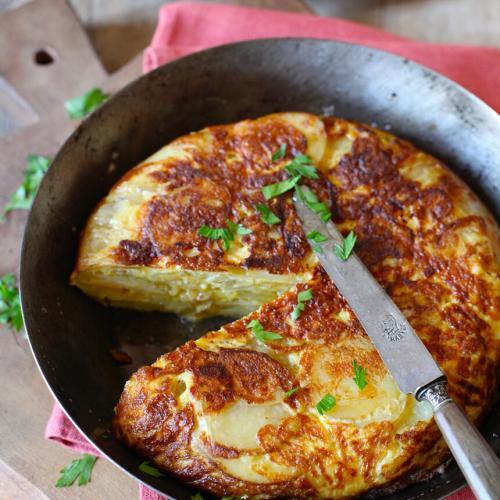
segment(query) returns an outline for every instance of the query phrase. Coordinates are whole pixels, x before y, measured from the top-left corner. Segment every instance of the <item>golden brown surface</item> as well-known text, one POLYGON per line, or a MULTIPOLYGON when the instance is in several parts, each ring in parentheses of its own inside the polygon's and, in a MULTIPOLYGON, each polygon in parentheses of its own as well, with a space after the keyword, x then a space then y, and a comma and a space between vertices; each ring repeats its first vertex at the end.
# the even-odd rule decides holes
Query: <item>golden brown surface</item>
MULTIPOLYGON (((279 226, 270 226, 264 223, 254 206, 265 201, 259 188, 286 178, 283 166, 296 154, 306 152, 318 163, 325 149, 326 137, 324 123, 312 114, 288 113, 240 123, 233 126, 212 127, 177 139, 127 174, 116 184, 91 217, 83 234, 78 261, 72 276, 72 283, 106 304, 145 309, 167 310, 197 318, 219 314, 242 316, 287 290, 295 283, 309 279, 316 260, 308 256, 310 248, 304 239, 289 196, 275 198, 266 203, 283 221, 279 226), (252 230, 251 234, 238 236, 227 253, 220 243, 198 235, 198 229, 203 224, 213 227, 223 227, 227 220, 237 222, 252 230), (287 156, 277 163, 269 158, 281 144, 287 144, 287 156), (259 282, 260 286, 241 285, 246 278, 259 282), (203 279, 206 285, 201 292, 198 282, 203 279)), ((323 176, 313 184, 334 199, 334 189, 323 176)))
MULTIPOLYGON (((170 197, 158 196, 151 199, 143 209, 139 241, 121 241, 114 255, 117 261, 124 264, 150 264, 162 257, 167 258, 169 265, 176 264, 188 269, 205 270, 211 271, 232 263, 222 248, 198 234, 198 228, 203 224, 213 227, 224 227, 227 219, 237 220, 245 226, 252 229, 253 233, 244 237, 243 241, 248 244, 248 255, 240 265, 245 268, 264 268, 274 273, 298 272, 304 269, 302 261, 308 250, 308 246, 301 236, 300 224, 295 217, 289 198, 278 197, 268 203, 284 222, 280 239, 273 238, 271 228, 261 220, 253 206, 264 200, 259 187, 286 179, 287 174, 270 161, 271 154, 282 144, 286 144, 288 153, 284 161, 290 160, 294 156, 305 151, 307 143, 303 135, 287 123, 270 119, 263 119, 257 122, 246 122, 243 130, 235 132, 231 127, 223 126, 210 128, 212 142, 210 148, 191 151, 191 158, 183 161, 175 157, 150 173, 154 180, 165 187, 170 197), (194 248, 197 255, 189 255, 194 248), (231 162, 231 158, 241 159, 231 162)), ((196 143, 196 137, 189 136, 183 140, 196 143)))
MULTIPOLYGON (((129 173, 122 186, 146 174, 159 191, 140 206, 140 218, 131 217, 134 235, 105 248, 106 258, 123 267, 172 268, 228 274, 237 269, 262 270, 271 275, 303 274, 296 281, 309 280, 261 307, 254 313, 158 359, 153 366, 140 369, 127 384, 117 407, 115 434, 160 467, 195 485, 219 495, 236 495, 345 497, 388 485, 415 472, 434 468, 446 458, 446 449, 433 422, 429 407, 400 392, 342 297, 317 266, 298 224, 289 193, 267 203, 283 222, 271 228, 263 223, 253 206, 264 201, 259 188, 285 177, 281 169, 290 157, 276 165, 268 159, 281 143, 287 142, 289 155, 307 151, 324 176, 306 182, 332 210, 333 219, 344 233, 353 229, 359 239, 355 250, 398 305, 449 377, 450 392, 476 422, 484 415, 496 392, 500 338, 499 232, 495 222, 469 190, 438 161, 393 136, 359 124, 333 118, 321 119, 305 114, 273 115, 251 122, 209 128, 174 141, 170 159, 161 154, 129 173), (254 230, 240 239, 237 254, 224 253, 218 243, 197 236, 199 225, 222 226, 227 217, 254 230), (265 329, 281 334, 284 339, 261 343, 246 326, 253 319, 259 319, 265 329), (314 295, 297 321, 289 319, 300 290, 311 288, 314 295), (337 406, 321 417, 314 406, 327 392, 337 397, 337 406), (352 360, 366 368, 368 385, 361 391, 353 382, 352 360), (301 386, 290 398, 284 398, 285 391, 301 386)), ((90 258, 84 240, 76 275, 90 258)))

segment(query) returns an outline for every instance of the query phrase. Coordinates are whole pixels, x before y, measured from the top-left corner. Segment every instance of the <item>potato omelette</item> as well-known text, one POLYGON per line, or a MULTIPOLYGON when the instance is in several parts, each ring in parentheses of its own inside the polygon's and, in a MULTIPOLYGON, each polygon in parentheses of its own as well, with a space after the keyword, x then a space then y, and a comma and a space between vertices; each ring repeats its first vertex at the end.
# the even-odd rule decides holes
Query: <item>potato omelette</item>
POLYGON ((294 210, 292 195, 294 188, 312 195, 311 208, 332 220, 344 235, 356 234, 354 250, 393 299, 448 377, 450 394, 474 422, 479 423, 496 396, 500 348, 500 231, 495 221, 471 190, 438 160, 393 135, 361 123, 291 111, 228 125, 213 126, 178 138, 126 174, 93 212, 83 233, 72 283, 106 305, 173 312, 195 319, 218 315, 241 318, 159 357, 152 365, 139 369, 126 384, 116 408, 113 425, 114 435, 157 467, 196 488, 216 495, 259 498, 345 498, 403 485, 426 476, 449 458, 449 452, 434 422, 430 406, 400 391, 349 307, 318 263, 294 210))

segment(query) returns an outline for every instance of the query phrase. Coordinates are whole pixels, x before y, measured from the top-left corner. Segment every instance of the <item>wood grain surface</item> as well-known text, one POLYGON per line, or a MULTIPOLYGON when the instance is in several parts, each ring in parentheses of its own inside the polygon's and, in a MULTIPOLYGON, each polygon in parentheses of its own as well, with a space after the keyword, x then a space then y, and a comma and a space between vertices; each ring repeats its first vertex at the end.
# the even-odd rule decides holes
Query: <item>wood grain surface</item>
MULTIPOLYGON (((112 92, 140 74, 140 53, 150 40, 156 24, 157 10, 164 0, 71 0, 75 13, 61 0, 0 0, 0 206, 4 205, 10 194, 21 182, 25 156, 29 153, 52 155, 76 124, 66 117, 61 101, 84 92, 95 84, 112 92), (48 52, 55 60, 50 64, 36 64, 36 53, 41 50, 48 52)), ((137 498, 137 483, 105 460, 97 460, 90 485, 57 490, 54 486, 59 470, 79 455, 43 438, 44 430, 53 402, 33 360, 25 336, 0 326, 0 480, 0 499, 84 498, 97 499, 137 498)), ((325 0, 218 0, 233 4, 336 16, 358 21, 416 39, 435 42, 500 45, 500 0, 325 0)), ((17 269, 23 228, 27 213, 19 210, 11 214, 0 228, 0 275, 17 269)))
MULTIPOLYGON (((63 0, 38 0, 0 15, 0 206, 4 206, 9 196, 21 182, 26 155, 30 153, 53 155, 77 123, 67 118, 63 105, 63 100, 79 95, 96 84, 111 92, 119 88, 140 74, 140 57, 136 58, 121 70, 109 76, 102 66, 76 16, 63 0), (54 55, 53 64, 37 65, 34 59, 35 52, 48 47, 54 55)), ((97 460, 91 483, 82 488, 58 489, 54 486, 60 469, 80 455, 44 438, 44 430, 53 405, 53 400, 34 362, 25 336, 0 325, 0 389, 2 393, 0 404, 0 499, 84 498, 93 499, 137 498, 136 482, 105 460, 97 460)), ((27 216, 26 211, 14 211, 0 227, 0 275, 17 270, 23 229, 27 216)))

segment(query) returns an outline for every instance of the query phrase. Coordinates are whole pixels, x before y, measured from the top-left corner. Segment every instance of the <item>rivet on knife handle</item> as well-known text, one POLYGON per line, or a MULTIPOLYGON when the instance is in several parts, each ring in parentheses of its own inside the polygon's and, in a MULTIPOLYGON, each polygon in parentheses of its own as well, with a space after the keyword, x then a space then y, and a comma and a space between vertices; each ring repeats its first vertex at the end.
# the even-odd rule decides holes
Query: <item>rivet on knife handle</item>
POLYGON ((416 399, 429 401, 433 409, 435 420, 469 485, 477 498, 481 500, 500 499, 500 461, 478 430, 471 424, 464 413, 447 393, 447 385, 445 381, 440 381, 422 390, 416 399))

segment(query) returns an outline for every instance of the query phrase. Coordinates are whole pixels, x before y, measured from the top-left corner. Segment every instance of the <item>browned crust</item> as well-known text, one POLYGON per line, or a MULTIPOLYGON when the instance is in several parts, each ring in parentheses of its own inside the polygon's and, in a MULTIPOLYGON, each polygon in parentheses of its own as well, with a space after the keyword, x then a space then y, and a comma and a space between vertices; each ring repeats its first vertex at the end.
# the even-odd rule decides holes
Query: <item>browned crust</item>
MULTIPOLYGON (((496 392, 499 343, 487 319, 499 320, 500 310, 498 287, 470 269, 469 259, 475 258, 485 274, 493 276, 499 271, 494 252, 463 239, 463 231, 472 230, 486 243, 492 226, 487 214, 464 213, 463 198, 470 195, 461 182, 436 161, 440 178, 426 188, 402 173, 421 154, 409 144, 391 136, 384 136, 368 127, 331 119, 324 120, 330 142, 343 135, 350 126, 358 132, 352 148, 335 166, 319 162, 324 175, 317 181, 306 181, 332 210, 333 218, 345 233, 352 228, 358 237, 356 252, 398 305, 449 377, 450 393, 476 422, 484 415, 496 392)), ((252 251, 242 267, 262 268, 274 273, 300 272, 308 246, 287 194, 269 204, 284 222, 278 226, 282 239, 270 241, 268 228, 255 213, 238 219, 237 205, 263 202, 260 186, 281 179, 283 172, 268 173, 270 153, 286 140, 290 151, 304 151, 304 141, 294 129, 274 118, 271 123, 262 118, 245 137, 233 137, 231 126, 209 128, 217 142, 209 156, 195 156, 196 169, 191 163, 166 164, 153 176, 169 188, 188 186, 189 208, 174 195, 154 198, 144 209, 137 242, 122 242, 114 257, 122 264, 148 264, 163 256, 187 269, 216 270, 226 265, 226 255, 218 245, 198 237, 195 230, 203 223, 220 227, 228 217, 251 228, 254 234, 244 237, 252 251), (223 158, 235 149, 245 159, 228 172, 223 158), (207 191, 224 203, 215 208, 204 202, 207 191), (185 250, 195 248, 201 251, 196 257, 186 257, 185 250)), ((149 386, 163 376, 188 372, 196 378, 192 395, 208 413, 216 413, 236 400, 260 402, 270 399, 278 388, 285 392, 296 385, 294 378, 275 358, 244 349, 223 349, 209 353, 190 343, 159 359, 162 368, 142 368, 120 398, 114 425, 117 436, 161 467, 193 485, 217 494, 267 494, 274 497, 306 497, 314 494, 314 488, 304 477, 263 485, 237 480, 222 471, 210 457, 235 457, 241 450, 226 448, 205 439, 208 457, 200 458, 190 449, 190 436, 197 416, 191 406, 179 407, 168 383, 153 392, 149 386)), ((404 452, 386 473, 388 488, 399 488, 430 473, 427 467, 448 459, 436 427, 432 422, 398 434, 389 421, 371 425, 361 437, 354 428, 340 424, 334 427, 338 444, 355 449, 359 462, 352 464, 335 461, 328 450, 310 454, 301 452, 299 439, 305 436, 312 442, 327 441, 322 429, 314 419, 300 413, 276 426, 265 426, 259 430, 259 446, 278 463, 296 465, 299 469, 320 475, 335 489, 347 484, 358 469, 369 486, 379 455, 392 441, 404 444, 404 452)), ((249 336, 248 321, 258 319, 267 330, 279 332, 288 342, 268 342, 276 358, 292 352, 303 352, 301 367, 305 380, 312 371, 316 346, 330 347, 346 339, 359 339, 366 336, 352 314, 347 322, 339 320, 338 313, 350 309, 325 274, 317 269, 311 281, 284 295, 248 317, 225 326, 224 337, 237 340, 249 336), (297 301, 297 292, 305 288, 313 289, 313 297, 301 317, 292 324, 287 320, 297 301)), ((372 377, 385 372, 379 357, 373 350, 360 360, 372 377)), ((332 380, 349 372, 352 355, 331 364, 329 374, 332 380)), ((289 400, 293 409, 311 404, 311 387, 305 387, 289 400)), ((216 341, 219 333, 207 334, 216 341)))
POLYGON ((171 265, 179 265, 184 268, 209 271, 222 268, 227 262, 224 250, 220 245, 198 235, 198 228, 204 224, 213 227, 224 227, 228 219, 242 224, 253 231, 251 235, 244 236, 244 242, 249 246, 249 256, 243 264, 244 269, 265 269, 273 273, 301 272, 308 247, 289 196, 280 197, 266 202, 260 190, 262 186, 284 180, 287 176, 283 170, 275 171, 271 159, 272 154, 283 144, 287 145, 287 159, 304 152, 307 144, 304 137, 294 128, 282 120, 265 118, 249 123, 244 133, 236 134, 232 125, 211 127, 208 130, 214 142, 210 149, 193 151, 191 161, 177 159, 163 162, 161 167, 150 174, 155 181, 165 185, 165 196, 156 196, 142 208, 137 241, 122 241, 113 254, 118 263, 126 265, 146 265, 155 263, 159 257, 166 257, 171 265), (283 221, 277 228, 283 236, 278 240, 271 237, 271 228, 263 222, 254 208, 258 203, 266 203, 283 221), (189 251, 195 249, 200 253, 195 256, 189 255, 189 251), (249 208, 251 213, 242 216, 249 208))

